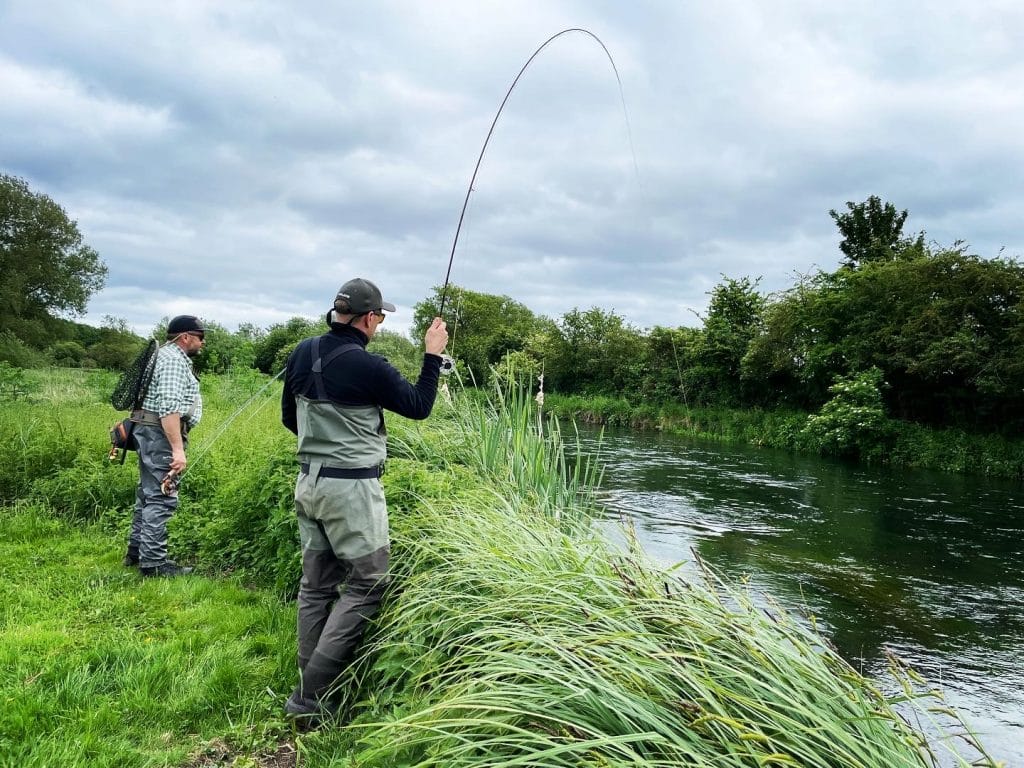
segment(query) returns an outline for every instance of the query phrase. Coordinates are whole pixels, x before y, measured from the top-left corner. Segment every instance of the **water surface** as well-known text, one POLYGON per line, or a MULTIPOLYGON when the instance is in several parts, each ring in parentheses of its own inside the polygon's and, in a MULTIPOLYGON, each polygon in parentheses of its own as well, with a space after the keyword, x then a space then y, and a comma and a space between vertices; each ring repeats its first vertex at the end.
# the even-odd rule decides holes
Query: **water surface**
POLYGON ((947 699, 981 735, 993 756, 1011 766, 1024 766, 1024 487, 1021 483, 932 472, 874 468, 741 446, 702 442, 654 433, 607 431, 599 445, 596 432, 583 431, 584 448, 599 453, 606 470, 601 495, 609 520, 629 518, 646 552, 664 565, 692 559, 691 549, 726 577, 747 579, 756 589, 797 610, 810 611, 841 653, 866 675, 884 677, 888 649, 944 690, 947 699))

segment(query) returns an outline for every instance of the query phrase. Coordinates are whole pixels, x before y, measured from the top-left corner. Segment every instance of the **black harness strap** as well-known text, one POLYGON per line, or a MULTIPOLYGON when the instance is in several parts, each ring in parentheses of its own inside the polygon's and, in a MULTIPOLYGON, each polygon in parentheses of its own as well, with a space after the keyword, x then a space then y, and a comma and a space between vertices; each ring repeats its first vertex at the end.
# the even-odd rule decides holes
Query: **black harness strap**
POLYGON ((311 368, 317 400, 328 400, 322 375, 323 370, 342 354, 358 349, 362 349, 362 345, 355 343, 345 343, 334 349, 325 357, 321 359, 319 351, 321 336, 314 338, 311 347, 311 354, 312 364, 311 368))

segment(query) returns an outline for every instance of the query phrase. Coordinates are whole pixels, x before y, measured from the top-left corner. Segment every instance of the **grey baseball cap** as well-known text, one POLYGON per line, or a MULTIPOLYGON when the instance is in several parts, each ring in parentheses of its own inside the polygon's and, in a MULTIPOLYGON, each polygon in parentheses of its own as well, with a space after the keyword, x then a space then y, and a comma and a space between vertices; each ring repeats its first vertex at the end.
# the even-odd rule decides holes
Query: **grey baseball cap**
POLYGON ((372 282, 362 278, 355 278, 342 285, 335 298, 333 309, 341 314, 352 314, 356 315, 374 311, 381 311, 396 312, 394 304, 384 301, 380 289, 372 282))

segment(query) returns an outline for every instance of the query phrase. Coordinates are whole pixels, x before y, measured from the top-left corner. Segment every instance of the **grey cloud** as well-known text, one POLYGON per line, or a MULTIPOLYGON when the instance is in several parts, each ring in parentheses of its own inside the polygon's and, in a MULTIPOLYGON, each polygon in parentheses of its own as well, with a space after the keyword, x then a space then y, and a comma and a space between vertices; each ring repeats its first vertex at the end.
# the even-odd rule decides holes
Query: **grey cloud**
POLYGON ((907 226, 945 244, 963 238, 984 255, 1021 252, 1023 149, 1017 135, 1024 107, 1019 86, 1024 70, 1015 41, 1024 36, 1024 10, 957 3, 843 7, 797 0, 765 6, 739 0, 713 4, 580 2, 504 5, 474 2, 334 4, 300 14, 283 2, 181 3, 169 8, 110 4, 53 8, 15 0, 0 7, 0 85, 11 97, 0 102, 0 170, 21 176, 65 205, 110 267, 109 287, 93 299, 89 317, 116 314, 138 326, 191 304, 217 322, 271 324, 296 314, 319 315, 336 286, 355 273, 378 279, 390 300, 409 309, 443 281, 458 215, 478 152, 506 88, 529 54, 552 33, 574 25, 594 30, 607 45, 622 76, 622 96, 603 51, 583 34, 564 36, 537 58, 510 99, 480 168, 455 256, 452 281, 471 289, 508 295, 549 316, 596 305, 617 310, 636 326, 694 324, 721 275, 763 277, 762 290, 783 290, 799 272, 838 264, 837 235, 827 210, 877 194, 912 213, 907 226))

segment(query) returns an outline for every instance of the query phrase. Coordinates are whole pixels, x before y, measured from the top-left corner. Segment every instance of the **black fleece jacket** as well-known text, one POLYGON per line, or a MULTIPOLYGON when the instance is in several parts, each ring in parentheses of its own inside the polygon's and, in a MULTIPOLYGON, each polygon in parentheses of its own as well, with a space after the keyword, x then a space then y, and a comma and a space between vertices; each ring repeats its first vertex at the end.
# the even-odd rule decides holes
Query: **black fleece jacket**
MULTIPOLYGON (((436 397, 441 361, 439 355, 425 354, 420 374, 415 386, 409 382, 383 357, 365 351, 368 339, 362 331, 344 324, 332 323, 330 332, 321 336, 319 354, 323 358, 342 344, 357 343, 364 349, 353 350, 335 359, 322 373, 324 386, 328 399, 341 405, 376 405, 409 418, 420 420, 429 417, 436 397)), ((288 358, 282 398, 282 424, 297 435, 295 394, 316 398, 312 372, 311 346, 313 338, 302 340, 288 358)))

